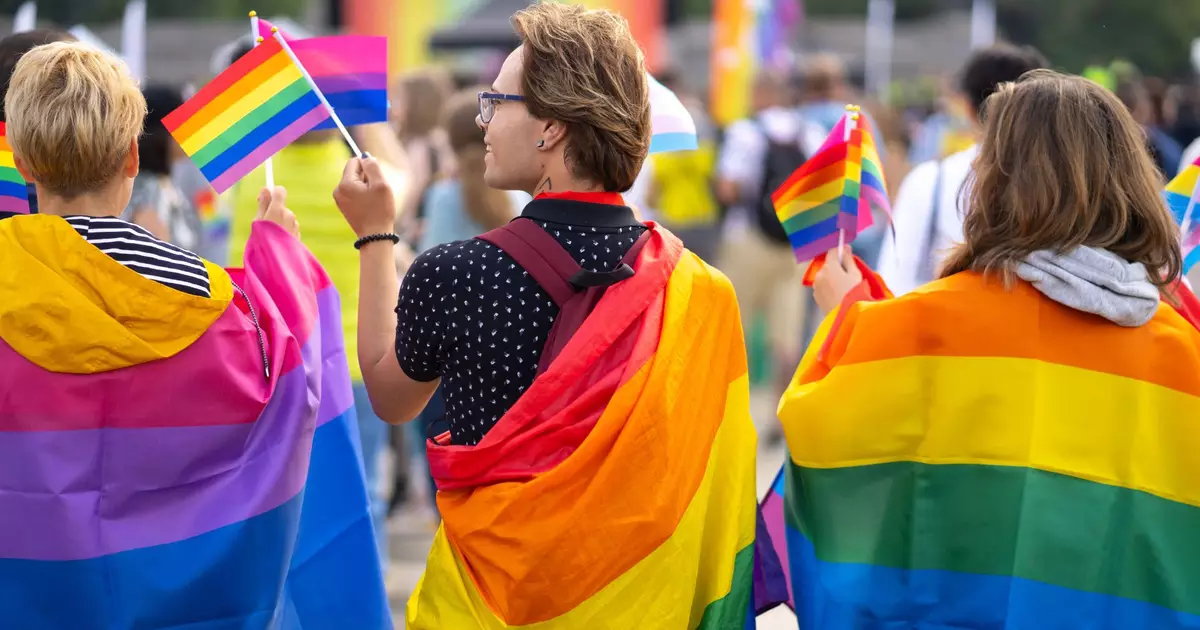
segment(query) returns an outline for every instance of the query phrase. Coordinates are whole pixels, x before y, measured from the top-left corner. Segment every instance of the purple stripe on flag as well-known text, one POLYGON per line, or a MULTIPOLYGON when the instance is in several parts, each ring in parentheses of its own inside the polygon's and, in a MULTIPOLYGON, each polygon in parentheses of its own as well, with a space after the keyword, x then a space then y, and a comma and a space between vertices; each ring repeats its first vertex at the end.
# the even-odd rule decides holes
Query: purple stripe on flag
MULTIPOLYGON (((0 460, 6 463, 0 479, 0 558, 47 560, 83 559, 183 540, 267 512, 295 496, 305 484, 313 430, 348 410, 352 404, 339 322, 321 319, 321 335, 302 347, 303 364, 279 377, 274 395, 255 423, 199 427, 10 432, 0 435, 0 460), (324 400, 314 409, 318 386, 324 400)), ((130 401, 112 401, 116 404, 136 404, 130 401)))
POLYGON ((27 198, 20 198, 9 196, 0 196, 0 212, 8 212, 20 214, 30 214, 30 205, 27 198))
POLYGON ((761 506, 761 513, 770 541, 779 560, 783 575, 787 585, 787 604, 793 608, 792 597, 791 566, 788 560, 786 529, 786 524, 784 512, 784 497, 776 493, 773 488, 768 493, 761 506))
POLYGON ((362 90, 387 90, 388 78, 385 73, 361 73, 356 74, 324 77, 316 80, 319 88, 325 95, 362 90))
POLYGON ((304 115, 222 173, 210 182, 217 193, 223 193, 273 155, 312 129, 329 115, 323 105, 319 105, 304 115))
POLYGON ((797 262, 802 263, 811 260, 818 255, 826 252, 837 247, 839 240, 839 234, 835 231, 834 233, 811 242, 801 247, 794 248, 794 252, 797 262))

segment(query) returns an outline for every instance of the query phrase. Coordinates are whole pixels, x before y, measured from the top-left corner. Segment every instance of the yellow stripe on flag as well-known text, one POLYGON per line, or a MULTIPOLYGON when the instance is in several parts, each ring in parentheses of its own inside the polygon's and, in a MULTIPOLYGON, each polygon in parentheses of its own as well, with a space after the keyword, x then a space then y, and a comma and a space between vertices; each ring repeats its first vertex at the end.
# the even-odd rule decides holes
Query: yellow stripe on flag
POLYGON ((294 63, 288 63, 275 74, 234 103, 227 109, 215 117, 180 144, 183 149, 189 156, 195 154, 226 130, 239 122, 258 107, 302 77, 300 69, 294 63))

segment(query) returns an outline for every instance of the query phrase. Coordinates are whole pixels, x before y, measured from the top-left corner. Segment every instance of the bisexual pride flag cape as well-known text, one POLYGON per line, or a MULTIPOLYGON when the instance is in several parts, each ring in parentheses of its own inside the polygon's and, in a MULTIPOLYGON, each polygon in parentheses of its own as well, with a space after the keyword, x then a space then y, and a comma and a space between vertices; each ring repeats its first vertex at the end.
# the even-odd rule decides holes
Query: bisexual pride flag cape
POLYGON ((1147 325, 1127 329, 1051 301, 1031 286, 1020 282, 1010 290, 975 273, 962 273, 899 298, 844 307, 828 317, 779 407, 790 453, 781 481, 763 506, 772 538, 786 537, 789 573, 800 628, 825 630, 903 628, 1044 630, 1200 628, 1200 457, 1200 332, 1166 302, 1147 325))
POLYGON ((244 269, 226 271, 207 262, 213 298, 191 296, 146 279, 89 245, 60 217, 33 214, 0 223, 0 453, 0 627, 78 630, 128 628, 207 630, 242 628, 325 629, 390 627, 359 458, 351 392, 341 334, 338 297, 321 268, 298 241, 273 224, 257 222, 246 249, 244 269))
POLYGON ((424 577, 408 603, 408 629, 515 628, 561 629, 603 628, 677 630, 753 627, 753 558, 755 535, 755 434, 749 413, 746 357, 736 300, 730 282, 689 252, 665 230, 651 226, 652 234, 637 258, 635 276, 610 287, 564 349, 477 446, 427 446, 444 524, 435 537, 424 577))

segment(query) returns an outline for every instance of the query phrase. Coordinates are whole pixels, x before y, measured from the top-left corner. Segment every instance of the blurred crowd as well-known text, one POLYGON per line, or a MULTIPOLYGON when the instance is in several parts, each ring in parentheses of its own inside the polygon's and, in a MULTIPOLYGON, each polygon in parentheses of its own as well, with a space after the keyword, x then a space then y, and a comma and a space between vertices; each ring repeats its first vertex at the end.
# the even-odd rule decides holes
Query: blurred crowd
MULTIPOLYGON (((869 119, 882 157, 895 223, 882 213, 852 246, 899 294, 932 279, 941 252, 962 238, 960 195, 974 156, 979 108, 997 85, 1052 63, 1033 50, 1000 44, 965 55, 959 74, 940 78, 940 92, 930 101, 887 105, 865 94, 839 58, 826 55, 807 56, 789 72, 761 72, 750 87, 751 114, 724 127, 716 123, 695 78, 664 70, 655 77, 679 96, 697 122, 699 151, 651 155, 626 199, 645 219, 660 222, 680 237, 692 251, 727 274, 736 288, 751 357, 751 372, 759 397, 777 401, 821 319, 769 200, 774 189, 818 149, 849 104, 859 104, 869 119)), ((361 146, 381 160, 404 185, 397 186, 401 210, 397 230, 408 244, 396 258, 400 274, 414 255, 437 244, 472 238, 511 220, 530 198, 526 194, 492 190, 482 180, 486 147, 476 121, 479 93, 491 78, 459 75, 434 67, 400 74, 391 85, 391 123, 354 128, 361 146)), ((220 199, 162 127, 161 118, 184 101, 182 86, 146 86, 149 109, 141 150, 143 168, 127 216, 155 234, 221 264, 239 259, 266 175, 261 168, 220 199)), ((302 224, 304 241, 326 268, 342 296, 348 355, 354 357, 358 261, 355 251, 344 244, 354 239, 327 192, 337 184, 350 149, 336 132, 317 131, 288 147, 274 158, 274 181, 288 190, 288 203, 302 224)), ((1200 156, 1200 87, 1195 82, 1173 83, 1123 68, 1109 85, 1144 128, 1147 145, 1165 181, 1200 156)), ((444 411, 437 395, 417 423, 395 428, 373 419, 362 387, 357 389, 369 484, 393 490, 379 501, 380 518, 407 504, 436 513, 421 451, 426 429, 444 411), (391 479, 380 479, 379 459, 390 449, 391 479)), ((765 443, 778 443, 783 437, 771 417, 759 427, 765 443)), ((362 380, 352 359, 352 376, 362 380)), ((48 36, 36 31, 30 41, 48 36)))

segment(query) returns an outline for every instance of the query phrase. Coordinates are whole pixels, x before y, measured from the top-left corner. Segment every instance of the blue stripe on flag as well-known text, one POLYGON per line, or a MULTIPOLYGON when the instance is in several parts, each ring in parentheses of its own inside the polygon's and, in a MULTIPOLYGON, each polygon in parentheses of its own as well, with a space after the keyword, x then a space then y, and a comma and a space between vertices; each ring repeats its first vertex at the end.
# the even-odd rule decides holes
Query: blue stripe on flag
POLYGON ((819 223, 807 227, 789 235, 790 244, 794 249, 799 248, 814 242, 821 238, 837 233, 838 229, 838 219, 840 215, 835 215, 819 223))
POLYGON ((393 628, 380 566, 364 477, 359 459, 355 407, 351 407, 337 418, 319 427, 314 434, 312 453, 297 541, 287 582, 288 616, 295 615, 303 624, 303 630, 337 630, 344 628, 376 630, 393 628))
POLYGON ((938 570, 908 570, 862 564, 832 563, 816 560, 812 543, 803 534, 789 527, 787 534, 795 601, 799 627, 829 630, 881 630, 898 627, 1029 630, 1075 630, 1085 625, 1091 630, 1127 630, 1131 628, 1200 628, 1200 616, 1177 612, 1153 604, 1107 595, 1080 591, 1026 579, 938 570))
POLYGON ((267 628, 274 622, 279 585, 283 583, 299 522, 303 492, 281 506, 253 518, 181 541, 86 560, 54 561, 0 559, 0 619, 4 628, 69 628, 77 630, 116 628, 267 628))
MULTIPOLYGON (((386 90, 356 90, 339 93, 325 93, 326 97, 346 127, 384 122, 388 122, 388 99, 386 90)), ((335 129, 336 125, 330 117, 318 125, 315 129, 335 129)))
POLYGON ((22 199, 28 199, 28 189, 27 184, 4 181, 0 181, 0 196, 11 197, 22 199))
POLYGON ((1200 246, 1196 246, 1189 251, 1184 249, 1183 273, 1186 274, 1190 272, 1193 267, 1200 263, 1200 246))
POLYGON ((653 134, 651 138, 649 153, 653 154, 657 153, 677 151, 694 150, 698 149, 698 140, 695 134, 684 132, 672 132, 666 133, 653 134))
POLYGON ((315 92, 309 91, 252 131, 232 146, 201 167, 202 172, 208 181, 212 181, 270 139, 321 104, 315 92))

